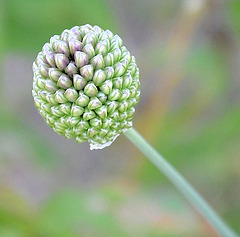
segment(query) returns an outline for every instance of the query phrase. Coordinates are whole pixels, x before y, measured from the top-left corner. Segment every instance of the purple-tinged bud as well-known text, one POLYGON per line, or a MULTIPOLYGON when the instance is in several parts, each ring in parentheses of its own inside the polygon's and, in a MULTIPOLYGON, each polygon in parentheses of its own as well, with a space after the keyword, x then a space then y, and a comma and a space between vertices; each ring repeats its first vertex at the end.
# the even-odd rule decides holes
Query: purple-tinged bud
POLYGON ((82 90, 86 85, 88 81, 86 78, 84 78, 78 74, 74 74, 73 77, 73 84, 75 89, 78 90, 82 90))
POLYGON ((97 55, 91 59, 91 63, 94 67, 96 69, 100 69, 104 67, 104 63, 103 56, 100 54, 97 55))
POLYGON ((72 77, 73 75, 77 73, 78 69, 75 64, 74 62, 70 62, 66 68, 65 71, 68 75, 72 77))
POLYGON ((71 115, 74 116, 78 117, 82 115, 84 112, 84 108, 81 107, 77 105, 72 105, 71 111, 71 115))
POLYGON ((67 56, 69 56, 70 52, 68 46, 68 44, 64 41, 58 41, 54 43, 53 46, 56 52, 63 54, 67 56))
POLYGON ((82 40, 80 28, 79 26, 74 26, 76 27, 72 27, 69 31, 71 35, 72 36, 73 36, 80 41, 82 40))
POLYGON ((73 38, 69 39, 69 43, 68 41, 70 53, 73 55, 75 54, 75 52, 82 50, 83 46, 83 44, 79 41, 76 39, 73 38))
POLYGON ((89 104, 88 103, 88 107, 90 110, 94 110, 102 106, 102 104, 100 100, 96 97, 92 98, 91 97, 89 104))
POLYGON ((88 64, 89 60, 89 58, 87 54, 83 52, 77 51, 74 53, 74 58, 76 66, 79 68, 80 68, 88 64))
POLYGON ((118 48, 122 47, 123 41, 122 43, 122 39, 117 35, 114 35, 114 36, 111 43, 113 43, 111 44, 115 46, 114 47, 118 48))
POLYGON ((103 83, 106 79, 106 75, 103 70, 99 69, 100 70, 95 71, 93 78, 93 81, 96 86, 98 86, 103 83))
POLYGON ((78 128, 84 130, 88 129, 90 126, 88 122, 82 119, 81 121, 80 119, 80 121, 77 125, 78 128))
POLYGON ((106 67, 105 70, 104 69, 107 79, 108 79, 112 78, 114 75, 114 68, 110 66, 108 67, 106 67))
POLYGON ((95 56, 95 52, 92 44, 86 44, 83 48, 83 52, 85 52, 89 57, 90 58, 94 57, 95 56))
POLYGON ((60 38, 61 40, 66 42, 68 39, 69 34, 69 30, 65 30, 61 33, 60 38))
POLYGON ((51 52, 45 54, 46 63, 47 62, 51 67, 55 67, 56 65, 55 64, 55 60, 54 53, 49 53, 51 52))
POLYGON ((78 93, 75 89, 71 88, 68 88, 65 92, 64 94, 66 98, 69 102, 74 102, 76 101, 78 97, 78 93))
POLYGON ((57 53, 59 54, 55 54, 55 61, 56 65, 60 70, 64 70, 69 63, 69 60, 68 57, 64 54, 57 53))
POLYGON ((92 97, 96 96, 98 92, 98 90, 94 83, 91 82, 87 84, 84 89, 84 92, 87 96, 92 97))
POLYGON ((100 26, 95 25, 93 28, 94 32, 98 35, 100 35, 103 31, 104 30, 99 27, 100 26))
POLYGON ((79 92, 79 96, 75 103, 80 106, 83 107, 87 106, 89 102, 89 97, 82 92, 79 92))
POLYGON ((88 80, 91 80, 93 77, 93 73, 94 69, 92 65, 85 65, 84 67, 80 68, 80 72, 82 76, 88 80))
POLYGON ((99 87, 102 92, 108 95, 109 94, 111 93, 113 85, 112 80, 106 80, 106 82, 105 80, 101 86, 99 86, 99 87))
POLYGON ((49 79, 48 78, 45 82, 45 89, 50 92, 54 92, 58 90, 58 88, 56 84, 56 83, 49 79))
POLYGON ((57 86, 62 87, 60 88, 66 89, 70 88, 72 86, 72 82, 71 80, 67 75, 63 74, 59 77, 59 78, 57 82, 57 86))
POLYGON ((48 74, 49 74, 49 78, 52 80, 57 82, 59 78, 62 74, 62 73, 59 69, 55 68, 50 68, 48 74))
POLYGON ((64 95, 65 91, 65 90, 60 89, 56 91, 55 94, 55 100, 59 103, 64 103, 68 102, 64 95))

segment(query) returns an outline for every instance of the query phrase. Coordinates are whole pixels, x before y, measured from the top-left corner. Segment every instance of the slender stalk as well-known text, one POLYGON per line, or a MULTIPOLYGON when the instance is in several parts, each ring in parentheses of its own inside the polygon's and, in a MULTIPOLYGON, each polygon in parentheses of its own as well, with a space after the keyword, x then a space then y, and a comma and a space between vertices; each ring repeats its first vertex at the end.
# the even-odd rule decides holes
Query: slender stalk
POLYGON ((224 237, 237 237, 238 235, 231 230, 218 215, 209 205, 198 193, 175 169, 138 133, 134 128, 131 128, 124 133, 131 142, 153 163, 157 166, 159 170, 163 172, 169 179, 179 190, 197 210, 203 215, 219 234, 220 234, 224 237))

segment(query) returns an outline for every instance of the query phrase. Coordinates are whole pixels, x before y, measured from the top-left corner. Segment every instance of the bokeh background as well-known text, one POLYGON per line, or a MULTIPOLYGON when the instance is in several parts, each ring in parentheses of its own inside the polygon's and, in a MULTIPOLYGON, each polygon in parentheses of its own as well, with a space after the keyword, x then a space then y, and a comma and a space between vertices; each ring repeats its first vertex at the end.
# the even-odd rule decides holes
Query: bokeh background
POLYGON ((0 7, 0 193, 0 237, 23 237, 132 236, 195 237, 218 236, 200 215, 189 204, 157 169, 122 135, 109 148, 99 151, 90 151, 87 143, 79 144, 58 135, 46 125, 34 106, 31 94, 32 84, 32 63, 45 42, 54 34, 60 34, 65 28, 88 23, 109 29, 123 38, 124 43, 137 60, 141 75, 141 87, 142 95, 134 119, 134 126, 160 152, 195 186, 231 227, 240 233, 240 56, 240 0, 151 0, 147 1, 139 0, 89 0, 0 0, 0 7))

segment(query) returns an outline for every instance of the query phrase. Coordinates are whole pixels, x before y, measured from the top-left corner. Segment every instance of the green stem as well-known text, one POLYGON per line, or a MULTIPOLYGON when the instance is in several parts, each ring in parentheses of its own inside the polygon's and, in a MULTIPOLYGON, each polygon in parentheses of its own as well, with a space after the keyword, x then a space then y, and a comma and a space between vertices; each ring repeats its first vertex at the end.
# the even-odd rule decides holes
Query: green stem
POLYGON ((138 133, 134 128, 131 128, 124 133, 131 142, 153 163, 157 166, 159 170, 163 172, 169 179, 179 190, 197 210, 204 216, 215 229, 220 234, 225 237, 237 237, 237 234, 232 231, 217 214, 201 196, 197 192, 175 169, 138 133))

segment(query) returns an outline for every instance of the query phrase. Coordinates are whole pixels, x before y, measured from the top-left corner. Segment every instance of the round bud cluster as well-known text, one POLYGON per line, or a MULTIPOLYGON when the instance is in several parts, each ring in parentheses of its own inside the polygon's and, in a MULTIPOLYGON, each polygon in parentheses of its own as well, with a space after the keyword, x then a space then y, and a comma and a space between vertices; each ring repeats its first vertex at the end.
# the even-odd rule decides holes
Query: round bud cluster
POLYGON ((91 149, 98 149, 110 145, 118 135, 122 133, 132 126, 132 119, 135 111, 134 106, 139 102, 140 92, 139 70, 135 61, 135 57, 131 55, 127 49, 122 43, 122 39, 108 30, 105 31, 97 26, 93 27, 87 24, 82 26, 76 26, 50 38, 50 42, 45 44, 33 64, 33 95, 36 107, 49 126, 53 128, 56 133, 63 135, 67 138, 73 138, 79 143, 89 140, 91 149))

